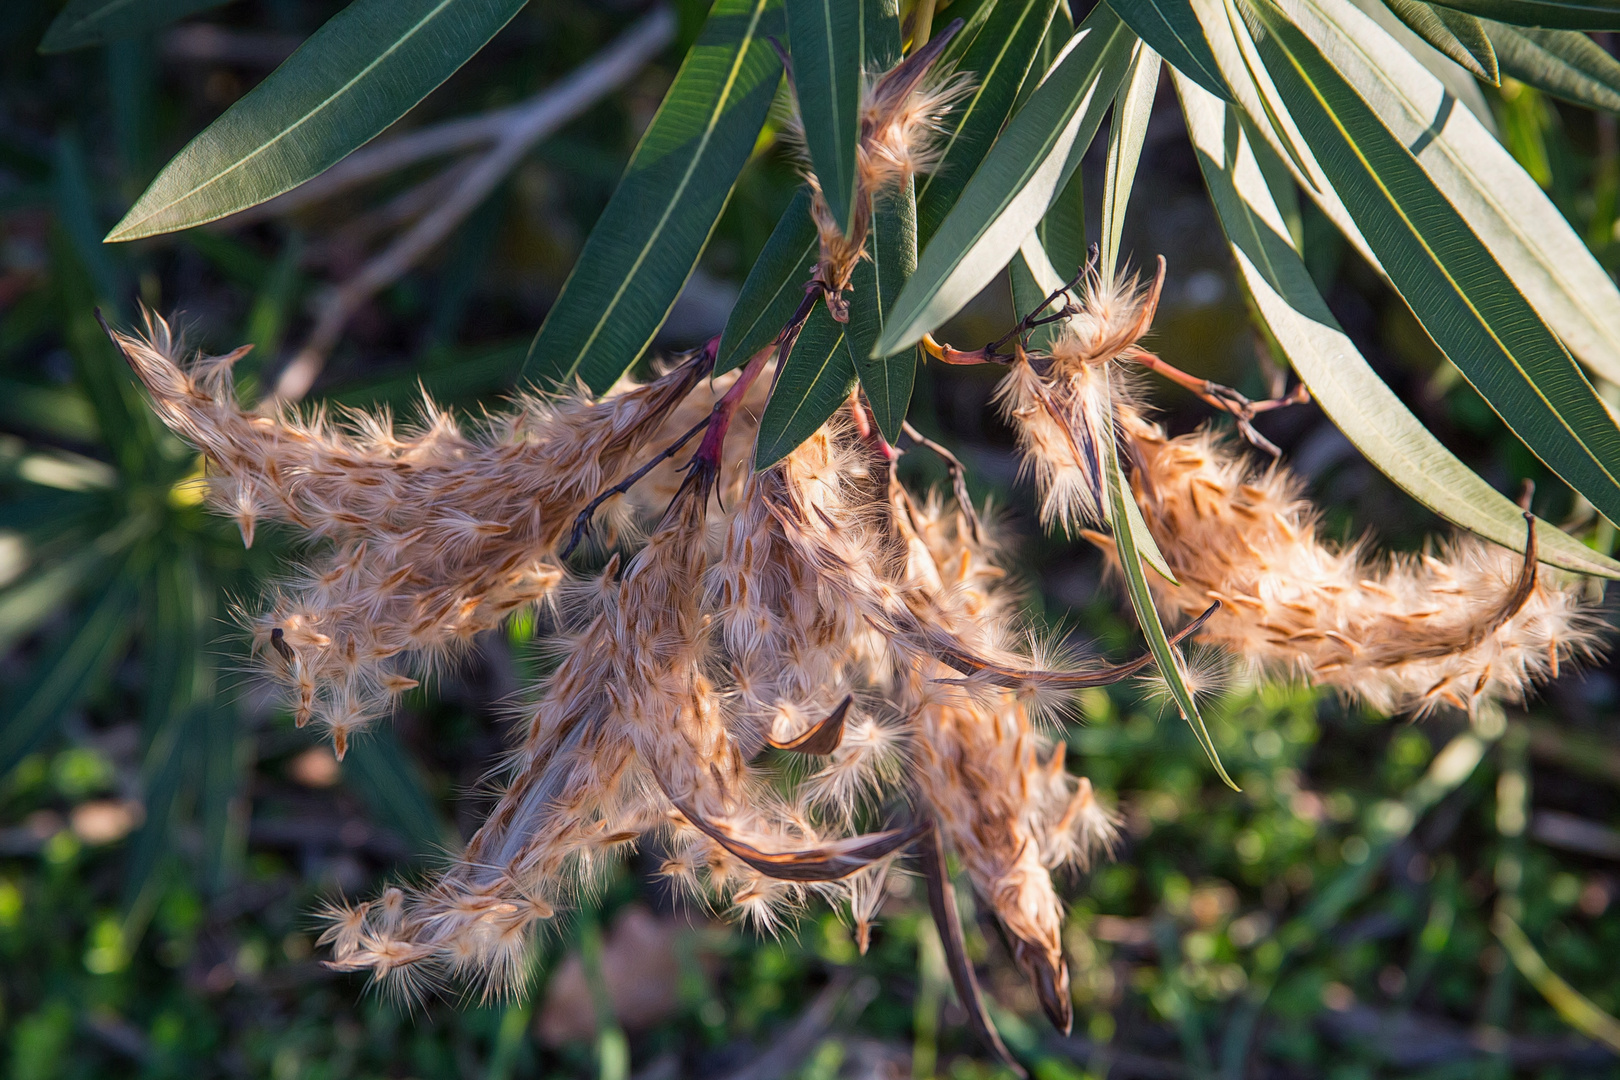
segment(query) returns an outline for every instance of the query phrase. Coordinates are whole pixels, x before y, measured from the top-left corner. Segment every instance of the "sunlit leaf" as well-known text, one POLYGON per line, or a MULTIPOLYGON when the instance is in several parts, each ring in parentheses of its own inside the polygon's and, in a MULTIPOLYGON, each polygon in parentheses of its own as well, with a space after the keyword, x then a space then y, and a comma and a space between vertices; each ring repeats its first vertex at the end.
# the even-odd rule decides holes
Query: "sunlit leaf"
POLYGON ((775 387, 761 420, 755 448, 755 467, 762 470, 777 462, 810 436, 846 401, 857 383, 857 372, 844 338, 844 327, 832 319, 824 304, 816 304, 780 373, 775 387))
POLYGON ((734 182, 753 149, 780 80, 782 65, 769 39, 784 32, 781 0, 717 0, 697 42, 692 46, 555 303, 531 345, 523 375, 545 387, 566 385, 577 376, 598 394, 607 390, 650 344, 692 272, 727 201, 734 182))
POLYGON ((1558 28, 1576 30, 1620 30, 1620 6, 1609 0, 1444 0, 1443 6, 1501 22, 1530 27, 1558 28))
POLYGON ((1209 91, 1223 97, 1229 97, 1230 93, 1204 30, 1186 0, 1113 0, 1113 6, 1122 20, 1146 43, 1175 67, 1209 91))
POLYGON ((200 225, 268 200, 316 176, 394 123, 470 58, 523 7, 525 0, 354 0, 321 27, 271 75, 233 105, 172 159, 106 239, 125 241, 200 225))
POLYGON ((1414 158, 1307 37, 1269 0, 1257 0, 1247 8, 1257 21, 1257 43, 1294 121, 1394 284, 1430 335, 1516 434, 1554 470, 1612 520, 1620 516, 1620 429, 1572 358, 1414 158))
MULTIPOLYGON (((1414 498, 1450 522, 1511 549, 1523 552, 1527 534, 1520 509, 1449 452, 1378 376, 1334 320, 1298 254, 1268 186, 1250 138, 1231 109, 1179 74, 1177 82, 1195 151, 1244 283, 1267 327, 1318 404, 1367 459, 1414 498)), ((1574 571, 1611 577, 1620 576, 1620 565, 1591 550, 1548 522, 1537 522, 1538 551, 1542 561, 1574 571)))
POLYGON ((1440 52, 1478 77, 1494 85, 1499 83, 1498 61, 1482 21, 1467 13, 1414 0, 1384 0, 1389 9, 1407 26, 1440 52))
POLYGON ((1560 98, 1591 107, 1620 113, 1620 62, 1585 34, 1575 31, 1522 28, 1483 19, 1486 32, 1494 46, 1502 71, 1516 79, 1560 98))
POLYGON ((847 235, 853 218, 860 117, 860 86, 865 48, 865 5, 869 0, 784 0, 797 98, 803 125, 805 146, 828 207, 847 235))
POLYGON ((1106 163, 1102 213, 1101 266, 1105 276, 1111 279, 1118 269, 1120 241, 1127 208, 1153 108, 1161 67, 1160 57, 1144 44, 1139 46, 1124 84, 1116 97, 1106 163))
POLYGON ((917 180, 917 207, 919 238, 925 244, 958 198, 1002 128, 1058 8, 1058 0, 1000 0, 960 60, 959 69, 973 74, 973 89, 951 111, 938 144, 937 164, 917 180))
POLYGON ((1026 105, 1013 117, 919 258, 918 268, 897 299, 876 351, 887 356, 915 343, 962 307, 1004 268, 1072 175, 1123 78, 1136 38, 1105 4, 1098 6, 1074 35, 1065 53, 1026 105))

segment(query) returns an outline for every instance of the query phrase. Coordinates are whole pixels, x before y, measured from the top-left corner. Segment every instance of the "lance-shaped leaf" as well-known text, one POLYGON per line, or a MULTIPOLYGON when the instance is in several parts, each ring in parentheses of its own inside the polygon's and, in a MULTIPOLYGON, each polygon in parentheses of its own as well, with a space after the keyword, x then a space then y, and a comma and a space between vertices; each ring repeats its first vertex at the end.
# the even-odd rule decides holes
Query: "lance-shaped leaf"
POLYGON ((959 70, 973 73, 973 89, 952 110, 938 144, 937 164, 917 181, 917 210, 920 240, 926 242, 954 204, 1003 126, 1057 11, 1057 0, 1000 0, 985 21, 984 27, 960 59, 959 70))
POLYGON ((97 689, 103 676, 122 651, 130 636, 138 593, 133 581, 125 575, 108 588, 68 629, 61 640, 36 662, 29 677, 11 687, 0 710, 0 776, 5 776, 29 752, 45 738, 63 714, 97 689))
POLYGON ((692 272, 724 208, 736 178, 752 150, 780 80, 781 62, 769 39, 784 31, 780 0, 717 0, 696 43, 692 46, 553 307, 531 345, 523 376, 544 386, 565 385, 577 376, 598 394, 607 390, 650 344, 692 272))
POLYGON ((459 68, 519 11, 525 0, 355 0, 314 33, 291 57, 194 139, 162 171, 106 239, 126 241, 203 224, 266 201, 314 177, 387 128, 459 68))
POLYGON ((1112 5, 1119 16, 1139 37, 1175 67, 1209 91, 1224 98, 1230 98, 1231 93, 1202 25, 1186 0, 1115 0, 1112 5))
POLYGON ((1548 465, 1613 521, 1620 512, 1620 429, 1570 355, 1410 153, 1316 47, 1270 0, 1257 0, 1247 8, 1256 21, 1258 46, 1292 118, 1399 292, 1430 335, 1514 432, 1548 465))
POLYGON ((1494 85, 1499 83, 1498 63, 1492 44, 1480 19, 1467 13, 1414 0, 1383 0, 1388 8, 1407 26, 1440 52, 1476 76, 1494 85))
POLYGON ((1586 35, 1577 31, 1522 28, 1488 20, 1481 20, 1494 47, 1502 71, 1521 81, 1557 97, 1591 107, 1620 113, 1620 62, 1586 35))
POLYGON ((1143 43, 1138 47, 1125 82, 1116 97, 1106 163, 1102 214, 1101 265, 1105 277, 1112 278, 1118 268, 1119 248, 1127 206, 1134 182, 1151 115, 1161 67, 1160 57, 1143 43))
POLYGON ((862 7, 865 36, 863 45, 866 71, 875 73, 888 70, 901 60, 904 51, 900 11, 900 0, 863 0, 862 7))
MULTIPOLYGON (((1526 534, 1521 510, 1448 451, 1377 375, 1334 320, 1303 263, 1270 190, 1255 145, 1234 111, 1178 73, 1176 81, 1196 154, 1242 279, 1266 328, 1326 414, 1366 458, 1406 492, 1449 522, 1518 552, 1524 551, 1526 534)), ((1537 521, 1537 546, 1541 561, 1569 570, 1608 577, 1620 577, 1620 565, 1583 545, 1553 525, 1537 521)))
POLYGON ((1143 552, 1138 543, 1140 537, 1149 536, 1138 507, 1133 514, 1134 498, 1119 463, 1113 413, 1111 408, 1108 413, 1109 432, 1105 442, 1104 480, 1108 488, 1109 514, 1116 551, 1132 606, 1160 673, 1177 707, 1222 780, 1234 790, 1240 790, 1224 768, 1186 680, 1180 656, 1170 641, 1153 601, 1144 566, 1143 552))
POLYGON ((1004 268, 1075 170, 1125 74, 1136 38, 1104 3, 1099 5, 1076 32, 1054 69, 1003 131, 920 257, 918 268, 898 297, 876 352, 886 356, 913 344, 959 310, 1004 268))
POLYGON ((1606 1046, 1611 1052, 1620 1053, 1620 1021, 1571 986, 1551 969, 1516 922, 1499 906, 1491 927, 1513 960, 1515 966, 1567 1023, 1589 1038, 1606 1046))
MULTIPOLYGON (((1297 22, 1400 142, 1412 150, 1425 171, 1541 317, 1578 358, 1603 377, 1620 382, 1620 290, 1543 191, 1469 109, 1459 108, 1440 81, 1380 26, 1348 0, 1283 0, 1282 9, 1297 22)), ((1291 156, 1288 161, 1307 192, 1364 257, 1382 273, 1386 272, 1337 192, 1306 148, 1263 68, 1255 82, 1246 81, 1228 20, 1220 14, 1227 38, 1212 37, 1235 92, 1259 131, 1280 154, 1288 152, 1269 128, 1260 101, 1269 97, 1307 165, 1302 174, 1291 156)), ((1210 0, 1193 0, 1194 7, 1212 21, 1217 14, 1205 14, 1210 0)), ((1254 49, 1240 18, 1235 24, 1247 49, 1254 49)))
POLYGON ((846 401, 856 385, 857 372, 845 340, 845 327, 833 320, 823 304, 816 304, 780 372, 761 420, 756 440, 755 467, 762 470, 782 459, 813 433, 846 401))
POLYGON ((43 54, 58 53, 105 43, 113 40, 144 34, 196 12, 222 5, 230 0, 70 0, 51 23, 39 48, 43 54))
POLYGON ((715 366, 716 375, 732 370, 775 339, 800 304, 819 253, 818 233, 809 211, 811 198, 809 188, 801 188, 786 208, 746 278, 722 333, 715 366))
POLYGON ((1610 0, 1444 0, 1444 6, 1481 17, 1521 26, 1578 30, 1620 30, 1620 8, 1610 0))
POLYGON ((862 64, 865 54, 865 4, 874 0, 786 0, 786 16, 793 67, 793 77, 803 128, 805 145, 828 207, 847 235, 854 214, 862 64))
POLYGON ((902 191, 876 195, 867 249, 870 258, 858 263, 853 275, 850 312, 844 340, 879 428, 890 444, 898 441, 913 390, 917 352, 915 345, 886 358, 871 355, 883 328, 888 311, 916 265, 916 205, 910 184, 902 191))

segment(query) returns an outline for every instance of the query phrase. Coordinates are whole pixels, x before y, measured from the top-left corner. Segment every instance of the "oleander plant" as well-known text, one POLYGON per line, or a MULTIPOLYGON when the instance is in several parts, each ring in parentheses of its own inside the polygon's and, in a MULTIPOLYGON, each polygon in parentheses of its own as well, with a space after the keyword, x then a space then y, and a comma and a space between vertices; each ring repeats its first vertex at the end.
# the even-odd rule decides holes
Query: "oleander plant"
POLYGON ((305 4, 74 0, 38 15, 40 65, 103 52, 121 184, 98 195, 96 129, 14 139, 20 208, 41 191, 49 269, 19 270, 4 334, 9 379, 0 636, 13 668, 0 717, 0 805, 20 871, 0 879, 1 954, 9 967, 88 918, 82 974, 41 966, 0 1002, 17 1076, 93 1075, 98 1058, 71 1045, 75 1025, 148 1072, 494 1075, 724 1075, 1348 1076, 1612 1073, 1620 1043, 1607 860, 1620 857, 1605 580, 1620 577, 1620 289, 1620 65, 1607 50, 1620 8, 1603 0, 1039 0, 714 0, 713 6, 525 5, 524 0, 353 0, 313 27, 305 4), (627 1041, 634 950, 607 915, 630 904, 695 913, 662 1035, 627 1041), (215 87, 208 122, 152 175, 158 61, 195 55, 274 68, 250 89, 215 87), (280 882, 286 977, 272 986, 265 945, 221 951, 253 883, 280 882), (580 963, 590 1019, 585 1049, 543 1049, 528 1030, 557 1030, 568 963, 580 963), (95 917, 52 908, 100 846, 123 845, 95 917), (196 1003, 241 984, 292 1012, 207 1026, 196 1003), (777 1008, 801 1052, 715 1055, 777 1008), (137 990, 197 953, 197 975, 159 1012, 137 990), (1329 453, 1371 493, 1348 518, 1321 477, 1329 453), (571 233, 546 175, 600 192, 571 233), (1233 297, 1225 329, 1185 316, 1208 281, 1233 297), (297 833, 299 790, 357 828, 297 833), (359 851, 302 877, 267 852, 359 851), (493 261, 543 272, 481 287, 493 261), (405 1026, 420 1032, 414 1059, 386 1049, 405 1026), (423 124, 447 98, 486 107, 423 124), (527 348, 488 342, 531 318, 527 348))

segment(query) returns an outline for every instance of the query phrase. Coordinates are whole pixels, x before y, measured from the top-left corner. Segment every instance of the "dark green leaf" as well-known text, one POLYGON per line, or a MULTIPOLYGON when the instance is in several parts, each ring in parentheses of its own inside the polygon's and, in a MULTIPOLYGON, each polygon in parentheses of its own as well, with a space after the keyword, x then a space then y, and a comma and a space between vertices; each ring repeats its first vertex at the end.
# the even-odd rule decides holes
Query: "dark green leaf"
POLYGON ((58 53, 108 42, 114 39, 143 34, 199 11, 222 5, 230 0, 70 0, 52 22, 39 48, 40 53, 58 53))
POLYGON ((720 375, 742 364, 757 351, 771 343, 803 300, 804 288, 818 259, 819 245, 817 231, 809 212, 811 196, 808 188, 801 188, 787 207, 749 273, 724 327, 716 360, 715 373, 720 375))
POLYGON ((919 237, 925 243, 954 204, 1005 123, 1021 84, 1032 74, 1032 63, 1057 9, 1058 0, 1001 0, 961 59, 959 70, 972 73, 974 88, 952 110, 938 144, 938 163, 917 182, 919 237))
POLYGON ((1555 28, 1575 30, 1620 30, 1620 6, 1610 0, 1447 0, 1442 4, 1436 4, 1485 18, 1521 26, 1555 28))
POLYGON ((959 310, 1004 268, 1073 174, 1125 74, 1136 39, 1104 3, 1099 5, 1072 38, 1066 53, 997 140, 920 257, 918 268, 897 299, 877 351, 887 355, 913 344, 959 310))
POLYGON ((868 247, 871 258, 858 263, 852 279, 852 302, 844 340, 879 428, 889 442, 897 443, 912 394, 917 358, 915 346, 883 359, 870 355, 882 331, 887 311, 916 265, 916 206, 911 186, 900 192, 876 196, 868 247))
POLYGON ((755 450, 755 467, 762 470, 779 461, 811 435, 846 401, 857 383, 857 371, 844 340, 844 327, 832 319, 823 304, 816 304, 783 366, 760 423, 755 450))
POLYGON ((1296 125, 1393 283, 1434 340, 1518 436, 1554 470, 1611 520, 1620 520, 1620 430, 1578 366, 1416 160, 1306 36, 1268 0, 1257 0, 1248 7, 1260 52, 1296 125))
MULTIPOLYGON (((1184 78, 1177 78, 1188 125, 1205 179, 1243 280, 1266 327, 1316 401, 1357 448, 1403 490, 1448 521, 1513 550, 1523 552, 1527 533, 1520 510, 1447 450, 1382 381, 1333 319, 1289 236, 1251 139, 1231 109, 1184 78)), ((1542 561, 1573 571, 1610 577, 1620 575, 1620 566, 1546 522, 1537 522, 1538 549, 1542 561)))
POLYGON ((163 170, 107 239, 125 241, 200 225, 268 200, 317 175, 394 123, 470 58, 520 10, 526 0, 354 0, 312 35, 287 61, 188 144, 163 170))
POLYGON ((1499 84, 1498 60, 1481 20, 1467 13, 1414 0, 1384 0, 1388 8, 1407 26, 1440 52, 1476 76, 1494 85, 1499 84))
POLYGON ((863 10, 865 34, 864 45, 864 60, 867 71, 875 73, 888 70, 902 58, 903 46, 899 0, 863 0, 863 10))
POLYGON ((768 38, 783 33, 781 0, 717 0, 698 42, 690 50, 546 320, 531 344, 524 377, 547 387, 568 385, 577 375, 597 394, 607 390, 650 344, 698 260, 756 140, 780 80, 781 63, 768 38))
POLYGON ((1082 170, 1075 170, 1067 184, 1055 198, 1036 230, 1038 241, 1064 279, 1074 275, 1083 265, 1087 257, 1087 243, 1084 184, 1082 170))
POLYGON ((1231 94, 1200 23, 1187 0, 1113 0, 1113 6, 1119 16, 1139 37, 1176 68, 1214 94, 1230 100, 1231 94))
POLYGON ((1494 48, 1502 71, 1512 77, 1560 98, 1591 107, 1620 113, 1620 62, 1585 34, 1576 31, 1520 28, 1488 20, 1482 20, 1494 48))
POLYGON ((942 70, 956 63, 977 37, 990 16, 999 5, 997 0, 955 0, 951 4, 935 4, 930 38, 937 36, 952 22, 960 17, 964 24, 938 61, 942 70))
POLYGON ((98 689, 103 676, 122 652, 129 638, 137 605, 137 590, 130 578, 122 577, 109 587, 89 609, 78 616, 61 639, 34 663, 30 675, 10 688, 0 709, 0 777, 5 775, 48 735, 64 713, 98 689))
POLYGON ((351 747, 343 763, 343 778, 366 802, 377 824, 396 831, 411 849, 413 859, 430 857, 442 851, 450 833, 428 792, 420 771, 389 726, 377 726, 351 747))
POLYGON ((860 107, 862 68, 866 50, 864 0, 785 0, 793 75, 806 148, 827 205, 847 235, 853 221, 856 184, 857 148, 860 134, 860 107))

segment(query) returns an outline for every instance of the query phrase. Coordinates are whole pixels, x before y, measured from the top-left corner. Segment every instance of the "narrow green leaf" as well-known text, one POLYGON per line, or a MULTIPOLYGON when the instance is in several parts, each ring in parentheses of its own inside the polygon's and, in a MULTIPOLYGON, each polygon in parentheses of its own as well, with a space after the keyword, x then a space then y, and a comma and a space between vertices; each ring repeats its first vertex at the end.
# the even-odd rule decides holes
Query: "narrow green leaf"
POLYGON ((809 212, 811 196, 808 188, 801 188, 787 207, 746 278, 723 331, 715 365, 715 375, 731 371, 774 340, 800 304, 820 250, 817 230, 809 212))
POLYGON ((94 412, 84 397, 73 390, 0 379, 0 420, 15 430, 32 431, 72 442, 93 443, 99 439, 99 430, 94 412))
MULTIPOLYGON (((1178 73, 1176 82, 1196 154, 1241 275, 1268 330, 1325 413, 1366 458, 1406 492, 1446 520, 1515 551, 1525 550, 1526 530, 1520 509, 1449 452, 1375 373, 1331 315, 1299 255, 1269 188, 1255 145, 1233 110, 1178 73)), ((1620 578, 1620 565, 1583 545, 1553 525, 1537 521, 1538 551, 1543 562, 1581 573, 1620 578)))
POLYGON ((1111 408, 1108 413, 1109 433, 1105 441, 1106 460, 1104 471, 1108 489, 1112 531, 1128 594, 1160 674, 1165 681, 1172 698, 1223 782, 1234 790, 1240 790, 1224 768, 1186 680, 1177 651, 1170 643, 1154 603, 1145 573, 1142 552, 1138 545, 1139 536, 1150 536, 1138 510, 1132 515, 1134 500, 1119 463, 1113 415, 1111 408))
POLYGON ((848 398, 857 383, 857 371, 844 340, 844 327, 832 319, 823 304, 817 304, 781 370, 759 426, 755 452, 755 469, 764 469, 778 462, 818 429, 848 398))
POLYGON ((1104 275, 1111 279, 1118 269, 1119 249, 1125 216, 1153 108, 1161 66, 1159 55, 1145 44, 1140 44, 1132 61, 1128 76, 1116 97, 1105 169, 1102 216, 1101 265, 1104 275))
POLYGON ((1577 30, 1620 30, 1620 6, 1609 0, 1443 0, 1435 0, 1436 4, 1481 17, 1520 26, 1577 30))
POLYGON ((862 8, 865 32, 864 45, 864 61, 867 72, 875 73, 885 71, 894 66, 902 58, 903 44, 900 14, 900 0, 863 0, 862 8))
POLYGON ((1620 520, 1620 429, 1573 359, 1414 158, 1311 41, 1269 0, 1256 0, 1247 8, 1255 23, 1257 43, 1290 114, 1394 284, 1434 340, 1504 420, 1537 455, 1611 520, 1620 520))
POLYGON ((1185 0, 1113 0, 1113 6, 1122 20, 1145 42, 1174 67, 1196 81, 1207 90, 1225 99, 1231 99, 1231 93, 1199 19, 1185 0))
POLYGON ((93 692, 128 641, 137 604, 137 589, 126 576, 109 587, 89 610, 78 616, 60 644, 36 661, 29 676, 11 688, 0 708, 0 776, 6 775, 28 753, 44 739, 63 714, 93 692))
POLYGON ((1065 53, 1026 105, 1013 117, 921 255, 918 268, 897 299, 876 351, 886 356, 915 343, 962 307, 1004 268, 1075 171, 1125 73, 1136 37, 1101 3, 1072 37, 1065 53))
POLYGON ((1084 265, 1088 251, 1085 211, 1085 195, 1082 171, 1076 170, 1061 192, 1057 195, 1036 229, 1037 240, 1063 278, 1070 278, 1084 265))
MULTIPOLYGON (((1426 173, 1548 325, 1578 358, 1607 380, 1620 382, 1620 290, 1550 199, 1470 110, 1458 107, 1439 79, 1371 18, 1348 0, 1282 0, 1283 11, 1301 28, 1404 146, 1411 148, 1426 173)), ((1385 272, 1342 200, 1312 160, 1311 196, 1368 260, 1385 272)), ((1243 103, 1252 116, 1258 115, 1247 96, 1243 103)))
POLYGON ((70 599, 108 580, 111 560, 126 549, 147 526, 140 518, 130 517, 110 531, 83 545, 49 568, 35 571, 0 594, 0 653, 6 652, 70 599))
POLYGON ((879 428, 889 443, 897 442, 907 413, 914 384, 917 350, 915 346, 883 359, 871 355, 893 301, 916 266, 916 204, 910 184, 904 191, 876 196, 868 245, 870 259, 859 262, 852 278, 852 302, 844 340, 879 428))
POLYGON ((1497 57, 1481 20, 1466 13, 1425 3, 1420 0, 1384 0, 1387 7, 1407 26, 1440 52, 1476 76, 1494 85, 1500 82, 1497 57))
POLYGON ((727 202, 733 183, 752 151, 780 80, 782 65, 769 39, 784 32, 781 0, 717 0, 700 36, 688 53, 552 309, 531 345, 523 376, 546 387, 565 386, 577 376, 598 394, 607 390, 650 344, 695 266, 727 202))
POLYGON ((224 4, 230 0, 70 0, 51 23, 38 51, 45 54, 59 53, 143 34, 197 12, 224 4))
POLYGON ((343 763, 343 778, 366 802, 377 824, 395 831, 405 840, 412 854, 412 861, 442 853, 451 834, 428 791, 420 771, 389 726, 379 725, 370 731, 350 749, 343 763))
POLYGON ((960 69, 959 60, 979 34, 990 17, 999 6, 998 0, 953 0, 949 3, 935 3, 929 38, 938 37, 949 24, 959 18, 963 20, 963 26, 947 47, 938 62, 941 70, 960 69))
POLYGON ((125 241, 197 226, 268 200, 316 176, 394 123, 475 54, 520 10, 526 0, 354 0, 315 32, 289 59, 188 144, 162 171, 107 239, 125 241))
POLYGON ((1495 49, 1502 71, 1520 81, 1568 101, 1613 112, 1620 112, 1620 62, 1585 34, 1575 31, 1520 28, 1489 20, 1481 20, 1495 49))
POLYGON ((1032 64, 1058 8, 1058 0, 1000 0, 961 59, 958 70, 973 74, 973 89, 952 110, 938 144, 939 155, 935 166, 917 181, 917 207, 920 239, 926 243, 955 203, 1005 123, 1024 80, 1046 74, 1044 67, 1036 74, 1032 64))
POLYGON ((854 213, 862 65, 865 56, 866 0, 786 0, 786 17, 793 68, 793 76, 808 155, 830 211, 848 235, 854 213))

